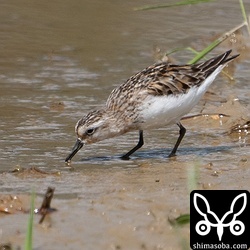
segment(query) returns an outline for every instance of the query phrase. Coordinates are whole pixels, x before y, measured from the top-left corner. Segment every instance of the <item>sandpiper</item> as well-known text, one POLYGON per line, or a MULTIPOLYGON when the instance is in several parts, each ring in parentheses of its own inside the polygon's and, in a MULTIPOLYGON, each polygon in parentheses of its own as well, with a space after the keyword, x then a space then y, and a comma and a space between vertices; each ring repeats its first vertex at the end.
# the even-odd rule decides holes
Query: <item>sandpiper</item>
POLYGON ((139 131, 139 139, 138 144, 127 153, 120 158, 125 159, 129 159, 130 155, 143 146, 143 130, 161 127, 172 124, 177 124, 179 127, 179 136, 176 143, 169 156, 170 157, 175 156, 177 149, 185 134, 186 130, 179 120, 192 109, 198 102, 207 90, 216 77, 228 63, 239 55, 230 56, 231 50, 222 54, 204 62, 192 65, 176 65, 165 62, 158 63, 148 67, 132 76, 125 82, 113 90, 108 98, 105 106, 100 109, 92 111, 79 120, 76 124, 75 129, 77 140, 71 152, 65 160, 68 164, 75 154, 81 149, 83 145, 97 142, 109 138, 121 135, 130 131, 136 130, 139 131))

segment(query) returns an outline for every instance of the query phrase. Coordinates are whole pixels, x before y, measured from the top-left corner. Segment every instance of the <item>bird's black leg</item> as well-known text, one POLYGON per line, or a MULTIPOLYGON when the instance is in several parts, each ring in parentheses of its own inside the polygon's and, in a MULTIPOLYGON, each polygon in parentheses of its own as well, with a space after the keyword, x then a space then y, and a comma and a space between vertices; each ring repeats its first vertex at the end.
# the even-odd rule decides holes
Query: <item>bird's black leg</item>
POLYGON ((175 156, 177 149, 183 138, 186 132, 185 126, 184 128, 180 122, 176 124, 178 125, 180 129, 179 132, 179 136, 175 145, 172 151, 168 157, 172 157, 175 156))
POLYGON ((139 133, 139 140, 138 144, 127 153, 121 157, 121 159, 126 160, 128 160, 130 155, 132 154, 137 150, 142 147, 144 143, 143 136, 143 130, 140 130, 139 133))

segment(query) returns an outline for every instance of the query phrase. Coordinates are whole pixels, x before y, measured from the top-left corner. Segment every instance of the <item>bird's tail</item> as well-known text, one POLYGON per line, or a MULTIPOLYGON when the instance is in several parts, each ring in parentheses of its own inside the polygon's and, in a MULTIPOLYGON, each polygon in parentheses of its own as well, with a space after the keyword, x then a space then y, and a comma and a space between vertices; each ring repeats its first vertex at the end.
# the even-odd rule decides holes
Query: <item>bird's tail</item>
POLYGON ((202 71, 207 73, 209 75, 213 72, 214 72, 215 69, 221 65, 225 65, 225 64, 239 56, 239 54, 235 55, 234 55, 230 57, 229 56, 232 51, 233 50, 229 50, 224 53, 211 59, 204 62, 196 65, 196 67, 201 69, 202 71))

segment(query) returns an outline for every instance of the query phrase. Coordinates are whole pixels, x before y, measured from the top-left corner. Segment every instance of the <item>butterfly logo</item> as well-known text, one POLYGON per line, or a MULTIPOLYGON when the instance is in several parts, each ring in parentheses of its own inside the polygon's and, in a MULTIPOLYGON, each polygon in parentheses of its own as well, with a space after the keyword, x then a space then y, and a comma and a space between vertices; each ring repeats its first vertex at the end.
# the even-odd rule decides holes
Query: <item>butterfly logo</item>
POLYGON ((195 229, 198 234, 202 236, 208 235, 212 227, 218 228, 217 229, 217 234, 220 242, 222 240, 223 232, 224 234, 224 229, 225 227, 229 227, 230 231, 233 235, 238 236, 244 233, 245 229, 245 226, 242 221, 236 219, 243 212, 246 207, 247 203, 247 194, 245 193, 240 194, 235 197, 232 202, 230 208, 230 210, 225 213, 220 220, 217 215, 212 211, 210 210, 210 206, 206 198, 202 195, 198 193, 195 193, 193 197, 193 203, 196 210, 204 219, 199 221, 196 225, 195 229), (238 209, 234 206, 238 202, 239 204, 240 199, 243 199, 243 204, 239 211, 234 211, 238 209), (198 203, 199 198, 201 203, 202 201, 204 206, 205 203, 205 208, 206 211, 202 211, 204 208, 199 208, 198 203), (229 215, 233 218, 232 219, 229 223, 224 223, 226 219, 229 215), (213 222, 210 222, 212 218, 213 222))

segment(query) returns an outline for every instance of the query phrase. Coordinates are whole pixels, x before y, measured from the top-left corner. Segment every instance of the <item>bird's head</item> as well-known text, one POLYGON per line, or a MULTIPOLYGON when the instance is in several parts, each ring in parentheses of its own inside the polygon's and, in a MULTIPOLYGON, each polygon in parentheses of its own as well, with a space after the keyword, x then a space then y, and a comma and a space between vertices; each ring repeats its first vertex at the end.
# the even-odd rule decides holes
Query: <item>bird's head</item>
POLYGON ((76 142, 71 152, 65 160, 66 163, 70 162, 74 155, 81 149, 83 145, 88 144, 94 143, 109 138, 116 136, 121 134, 117 120, 113 114, 103 109, 99 110, 96 110, 89 113, 82 118, 76 123, 75 130, 77 137, 76 142))

